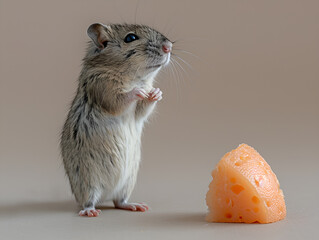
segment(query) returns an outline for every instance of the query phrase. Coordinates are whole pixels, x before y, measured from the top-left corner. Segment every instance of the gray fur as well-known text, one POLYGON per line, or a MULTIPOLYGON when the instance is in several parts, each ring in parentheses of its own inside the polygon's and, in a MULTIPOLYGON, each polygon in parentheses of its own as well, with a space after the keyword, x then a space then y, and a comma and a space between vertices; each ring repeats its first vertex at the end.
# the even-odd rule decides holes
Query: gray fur
POLYGON ((148 92, 153 88, 154 77, 162 66, 168 63, 170 55, 162 53, 161 45, 169 40, 158 32, 146 26, 138 25, 113 25, 105 26, 101 24, 93 24, 87 31, 92 40, 88 45, 87 53, 83 61, 83 67, 79 79, 77 92, 73 101, 63 128, 61 139, 61 152, 66 173, 69 179, 72 191, 78 203, 84 208, 94 208, 99 201, 112 200, 116 202, 127 201, 131 194, 135 184, 141 156, 140 148, 142 131, 144 123, 157 104, 146 99, 142 100, 132 99, 131 91, 135 88, 140 88, 148 92), (128 33, 135 33, 140 39, 126 44, 123 40, 128 33))

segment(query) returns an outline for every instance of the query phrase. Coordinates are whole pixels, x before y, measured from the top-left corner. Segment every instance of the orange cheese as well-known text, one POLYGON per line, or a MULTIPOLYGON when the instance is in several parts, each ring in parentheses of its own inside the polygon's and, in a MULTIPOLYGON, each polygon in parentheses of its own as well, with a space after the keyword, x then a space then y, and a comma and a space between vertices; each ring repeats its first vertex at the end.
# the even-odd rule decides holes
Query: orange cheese
POLYGON ((206 218, 207 222, 232 222, 255 223, 268 223, 278 221, 286 217, 286 208, 283 194, 276 176, 267 163, 255 149, 245 144, 240 144, 238 148, 224 155, 212 173, 213 179, 209 186, 209 190, 206 196, 206 202, 209 209, 209 212, 206 218))

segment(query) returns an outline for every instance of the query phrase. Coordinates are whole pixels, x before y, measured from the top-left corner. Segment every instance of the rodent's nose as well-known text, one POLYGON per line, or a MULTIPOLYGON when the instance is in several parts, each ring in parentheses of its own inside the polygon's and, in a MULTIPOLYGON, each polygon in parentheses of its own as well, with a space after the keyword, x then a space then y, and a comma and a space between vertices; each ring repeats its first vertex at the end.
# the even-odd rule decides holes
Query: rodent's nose
POLYGON ((165 42, 164 44, 163 42, 162 48, 165 53, 167 53, 171 52, 172 48, 172 43, 170 42, 165 42))

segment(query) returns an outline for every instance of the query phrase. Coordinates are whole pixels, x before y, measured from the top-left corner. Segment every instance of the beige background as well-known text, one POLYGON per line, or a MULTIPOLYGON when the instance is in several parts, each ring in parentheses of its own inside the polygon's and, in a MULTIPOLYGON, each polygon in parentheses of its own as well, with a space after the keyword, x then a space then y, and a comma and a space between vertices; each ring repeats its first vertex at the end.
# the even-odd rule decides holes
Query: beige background
POLYGON ((318 192, 319 100, 319 1, 221 1, 154 1, 80 1, 0 0, 0 187, 0 234, 3 239, 180 239, 210 238, 245 239, 314 239, 319 221, 318 192), (173 51, 191 66, 177 59, 185 71, 169 65, 158 77, 158 86, 162 89, 164 96, 152 121, 147 125, 143 139, 143 161, 132 200, 148 202, 152 209, 146 213, 134 213, 105 208, 99 218, 93 219, 81 218, 76 215, 78 208, 71 194, 67 180, 64 174, 58 147, 60 131, 76 88, 76 83, 81 67, 81 61, 87 41, 86 29, 92 22, 124 22, 149 24, 177 42, 173 51), (256 148, 269 163, 279 179, 285 194, 288 214, 286 220, 268 225, 220 224, 208 224, 203 220, 206 212, 205 197, 209 183, 211 170, 224 154, 242 142, 249 144, 256 148), (176 49, 192 52, 189 54, 176 49))

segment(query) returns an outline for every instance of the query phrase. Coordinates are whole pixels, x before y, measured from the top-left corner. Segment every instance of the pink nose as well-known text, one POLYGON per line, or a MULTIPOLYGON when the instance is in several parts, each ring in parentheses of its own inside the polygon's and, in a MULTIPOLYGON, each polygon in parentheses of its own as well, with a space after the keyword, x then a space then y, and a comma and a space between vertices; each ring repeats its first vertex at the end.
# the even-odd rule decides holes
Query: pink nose
POLYGON ((168 42, 166 44, 165 42, 162 46, 163 51, 166 53, 167 53, 171 52, 172 48, 172 43, 168 42))

